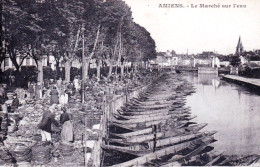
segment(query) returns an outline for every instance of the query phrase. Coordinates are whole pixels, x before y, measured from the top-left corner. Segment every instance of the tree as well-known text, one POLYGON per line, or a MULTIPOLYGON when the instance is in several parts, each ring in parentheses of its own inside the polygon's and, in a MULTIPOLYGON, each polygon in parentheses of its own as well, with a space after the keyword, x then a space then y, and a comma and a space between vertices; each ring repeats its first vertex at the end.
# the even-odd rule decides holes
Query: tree
POLYGON ((28 56, 29 52, 28 53, 28 48, 32 42, 33 41, 35 40, 36 33, 38 33, 42 29, 34 22, 34 18, 29 15, 20 5, 20 4, 13 0, 7 0, 3 2, 2 7, 3 8, 2 13, 2 25, 3 35, 1 41, 3 47, 1 48, 2 50, 2 56, 0 57, 4 57, 4 55, 8 53, 8 55, 16 69, 19 70, 19 69, 22 64, 24 59, 28 56), (20 60, 18 63, 17 59, 19 55, 20 60))

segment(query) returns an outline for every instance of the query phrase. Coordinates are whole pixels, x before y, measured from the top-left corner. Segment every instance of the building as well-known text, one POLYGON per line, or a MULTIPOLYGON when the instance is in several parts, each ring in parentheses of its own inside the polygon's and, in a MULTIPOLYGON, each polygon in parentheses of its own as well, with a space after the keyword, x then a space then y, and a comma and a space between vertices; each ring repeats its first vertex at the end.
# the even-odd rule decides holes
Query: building
MULTIPOLYGON (((37 65, 34 59, 31 57, 22 58, 22 57, 18 55, 16 59, 17 63, 22 66, 37 66, 37 65)), ((10 58, 11 57, 6 57, 4 61, 2 62, 1 66, 1 70, 4 71, 8 70, 9 69, 15 69, 15 67, 10 58)), ((43 66, 47 66, 48 62, 48 58, 49 57, 45 56, 43 58, 43 66)))
MULTIPOLYGON (((29 56, 23 59, 22 57, 18 55, 16 59, 17 62, 20 66, 20 63, 22 63, 21 66, 37 66, 36 60, 29 56)), ((48 55, 50 56, 44 55, 42 59, 43 67, 44 67, 48 66, 52 68, 52 70, 56 70, 56 63, 57 63, 53 55, 48 55)), ((1 66, 1 70, 4 71, 8 70, 9 69, 15 69, 15 67, 12 62, 10 58, 11 57, 6 57, 4 61, 2 62, 1 66)), ((81 63, 80 60, 77 59, 72 61, 72 67, 79 68, 81 67, 81 63)), ((61 59, 59 61, 59 67, 64 67, 63 59, 61 56, 61 59)))
POLYGON ((241 65, 248 63, 254 63, 260 65, 260 50, 258 49, 254 51, 244 51, 244 49, 242 43, 241 37, 239 37, 238 43, 236 49, 235 56, 238 56, 240 60, 241 65))
POLYGON ((226 56, 218 55, 216 57, 215 55, 212 59, 212 67, 219 67, 217 68, 222 67, 226 67, 230 65, 230 57, 226 56))
POLYGON ((194 60, 192 56, 185 54, 179 54, 178 57, 178 66, 185 67, 192 67, 193 65, 193 60, 194 60))
POLYGON ((241 37, 239 36, 238 44, 237 45, 235 55, 240 56, 241 56, 244 50, 242 43, 241 37))
POLYGON ((177 66, 178 64, 178 58, 175 52, 176 51, 171 51, 167 50, 167 52, 161 52, 157 53, 156 63, 160 66, 163 67, 170 67, 177 66))
POLYGON ((203 53, 194 56, 193 66, 196 67, 211 67, 212 65, 212 58, 217 55, 213 52, 201 52, 203 53))

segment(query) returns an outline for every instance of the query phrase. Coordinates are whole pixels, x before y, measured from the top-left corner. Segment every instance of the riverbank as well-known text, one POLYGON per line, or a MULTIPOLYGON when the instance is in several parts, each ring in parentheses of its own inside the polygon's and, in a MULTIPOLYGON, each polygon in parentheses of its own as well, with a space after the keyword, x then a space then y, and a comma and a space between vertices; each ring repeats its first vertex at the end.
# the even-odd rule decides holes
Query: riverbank
POLYGON ((241 84, 248 86, 248 87, 256 90, 259 91, 260 85, 260 79, 250 78, 246 78, 241 76, 231 75, 220 75, 222 78, 228 81, 231 81, 236 83, 241 84))

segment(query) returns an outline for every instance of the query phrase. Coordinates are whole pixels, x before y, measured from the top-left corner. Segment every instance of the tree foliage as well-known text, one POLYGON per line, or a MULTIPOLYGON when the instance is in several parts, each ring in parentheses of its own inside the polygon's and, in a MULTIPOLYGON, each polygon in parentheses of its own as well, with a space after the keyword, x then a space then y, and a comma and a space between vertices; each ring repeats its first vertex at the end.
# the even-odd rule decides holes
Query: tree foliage
POLYGON ((41 60, 44 55, 53 55, 58 63, 62 60, 65 62, 70 62, 74 59, 81 59, 82 48, 85 48, 86 57, 90 59, 93 58, 108 62, 107 64, 119 65, 122 59, 130 62, 141 61, 147 61, 156 57, 155 47, 155 43, 150 34, 146 29, 133 22, 131 9, 126 3, 121 0, 111 0, 104 2, 100 0, 34 0, 27 1, 19 0, 4 0, 2 8, 2 32, 1 43, 1 62, 7 54, 11 59, 17 70, 21 67, 21 61, 17 63, 17 56, 24 58, 28 56, 33 57, 36 61, 41 60), (82 40, 85 40, 84 46, 82 40))

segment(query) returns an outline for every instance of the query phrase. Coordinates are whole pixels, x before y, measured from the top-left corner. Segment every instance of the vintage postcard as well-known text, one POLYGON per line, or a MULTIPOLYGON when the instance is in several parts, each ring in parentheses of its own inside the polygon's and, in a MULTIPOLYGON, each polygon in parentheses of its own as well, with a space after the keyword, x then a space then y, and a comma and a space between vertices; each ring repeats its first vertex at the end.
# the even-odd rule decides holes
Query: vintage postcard
POLYGON ((161 166, 165 167, 180 166, 260 166, 260 0, 74 0, 3 0, 0 7, 1 18, 0 85, 0 166, 83 166, 87 167, 110 166, 116 167, 145 166, 161 166))

